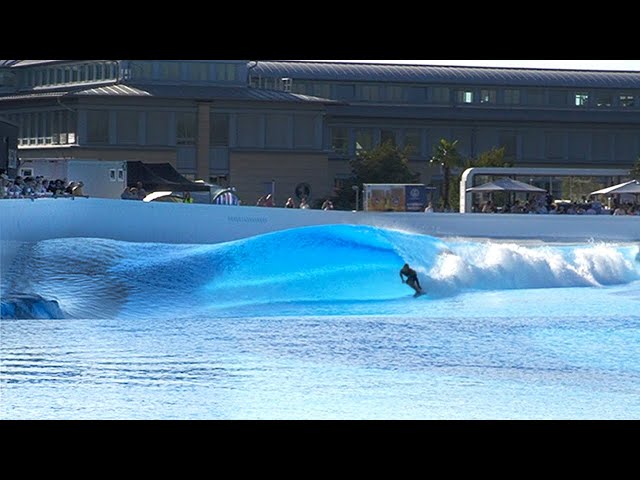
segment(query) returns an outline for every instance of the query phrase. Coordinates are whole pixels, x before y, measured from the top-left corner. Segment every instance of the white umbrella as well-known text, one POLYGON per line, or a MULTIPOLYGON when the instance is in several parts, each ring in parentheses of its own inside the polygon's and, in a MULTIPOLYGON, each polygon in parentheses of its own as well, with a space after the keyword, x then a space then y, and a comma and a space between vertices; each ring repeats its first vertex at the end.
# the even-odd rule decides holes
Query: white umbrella
POLYGON ((636 180, 631 181, 609 187, 593 192, 589 195, 594 195, 621 194, 640 194, 640 182, 636 180))
POLYGON ((516 192, 539 193, 546 192, 546 190, 533 186, 529 184, 511 179, 506 177, 476 187, 468 188, 465 192, 496 192, 500 191, 511 192, 516 192))

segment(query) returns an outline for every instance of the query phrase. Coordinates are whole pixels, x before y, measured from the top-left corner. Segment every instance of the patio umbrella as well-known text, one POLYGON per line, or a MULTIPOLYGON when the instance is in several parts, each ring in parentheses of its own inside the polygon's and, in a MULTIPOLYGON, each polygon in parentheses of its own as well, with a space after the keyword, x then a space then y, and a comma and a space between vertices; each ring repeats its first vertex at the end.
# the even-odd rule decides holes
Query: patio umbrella
POLYGON ((603 194, 601 195, 616 194, 640 194, 640 182, 636 180, 633 180, 628 182, 608 187, 591 193, 590 195, 596 195, 603 194))
POLYGON ((546 192, 546 190, 533 186, 529 184, 511 179, 505 177, 485 184, 467 189, 466 192, 500 192, 498 191, 511 192, 540 193, 546 192))

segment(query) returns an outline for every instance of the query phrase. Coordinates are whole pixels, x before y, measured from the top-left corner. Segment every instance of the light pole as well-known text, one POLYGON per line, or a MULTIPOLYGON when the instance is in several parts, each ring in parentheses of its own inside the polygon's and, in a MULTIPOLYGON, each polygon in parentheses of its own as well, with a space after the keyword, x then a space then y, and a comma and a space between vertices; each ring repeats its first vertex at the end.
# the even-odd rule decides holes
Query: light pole
POLYGON ((356 198, 355 211, 358 211, 359 205, 359 188, 357 185, 353 185, 352 188, 353 192, 354 190, 356 194, 356 198))

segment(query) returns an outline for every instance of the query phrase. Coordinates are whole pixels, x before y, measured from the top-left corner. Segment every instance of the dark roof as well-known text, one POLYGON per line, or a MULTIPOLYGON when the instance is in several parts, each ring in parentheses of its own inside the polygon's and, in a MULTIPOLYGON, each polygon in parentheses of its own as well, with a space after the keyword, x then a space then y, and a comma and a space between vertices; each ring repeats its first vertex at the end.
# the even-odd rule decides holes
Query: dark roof
POLYGON ((640 88, 640 72, 622 71, 572 70, 482 67, 469 67, 351 63, 288 61, 260 61, 255 68, 251 70, 251 74, 272 77, 289 77, 302 80, 358 81, 367 82, 382 81, 386 82, 479 85, 499 85, 565 87, 636 88, 640 88))
POLYGON ((14 65, 18 62, 21 62, 18 60, 0 60, 0 67, 10 67, 14 65))
POLYGON ((185 98, 231 100, 241 100, 316 103, 336 103, 331 100, 315 97, 273 90, 256 89, 244 87, 208 86, 146 85, 125 85, 119 84, 76 91, 69 94, 75 96, 93 95, 106 96, 118 95, 133 96, 149 96, 163 98, 185 98))
POLYGON ((246 87, 205 86, 149 85, 128 85, 114 84, 98 86, 90 88, 84 87, 71 87, 67 86, 57 90, 44 89, 37 91, 10 94, 4 96, 0 95, 0 101, 35 99, 47 97, 110 96, 143 97, 152 97, 172 99, 230 100, 276 102, 316 103, 323 104, 335 104, 340 103, 332 100, 316 97, 273 90, 257 89, 246 87))

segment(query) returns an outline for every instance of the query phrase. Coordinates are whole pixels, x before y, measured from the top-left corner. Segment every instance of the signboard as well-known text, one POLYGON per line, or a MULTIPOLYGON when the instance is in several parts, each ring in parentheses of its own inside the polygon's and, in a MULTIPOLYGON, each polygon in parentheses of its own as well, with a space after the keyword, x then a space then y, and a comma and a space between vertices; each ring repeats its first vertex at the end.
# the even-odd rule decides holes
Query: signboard
POLYGON ((423 212, 427 203, 427 188, 423 185, 411 185, 405 187, 406 209, 407 212, 423 212))
POLYGON ((434 188, 419 184, 365 184, 365 211, 392 212, 423 212, 428 200, 428 191, 434 188))

